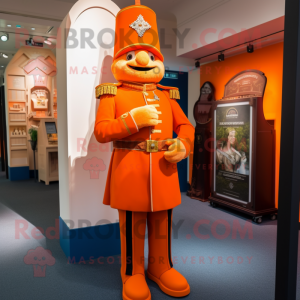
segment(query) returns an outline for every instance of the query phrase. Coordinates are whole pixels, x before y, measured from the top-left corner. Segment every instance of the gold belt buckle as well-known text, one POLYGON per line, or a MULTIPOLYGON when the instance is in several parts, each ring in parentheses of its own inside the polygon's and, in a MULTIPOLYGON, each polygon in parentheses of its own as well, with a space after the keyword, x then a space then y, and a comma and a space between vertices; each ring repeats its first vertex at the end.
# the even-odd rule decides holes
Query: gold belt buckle
POLYGON ((158 152, 158 141, 152 140, 147 140, 147 150, 145 151, 150 152, 158 152))

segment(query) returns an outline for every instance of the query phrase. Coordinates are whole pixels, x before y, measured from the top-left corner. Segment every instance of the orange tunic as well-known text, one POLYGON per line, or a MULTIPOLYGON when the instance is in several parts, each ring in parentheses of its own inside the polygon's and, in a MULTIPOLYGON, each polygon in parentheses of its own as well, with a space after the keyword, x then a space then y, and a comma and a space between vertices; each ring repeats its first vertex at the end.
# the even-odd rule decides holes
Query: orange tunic
MULTIPOLYGON (((168 91, 161 91, 157 89, 153 91, 147 91, 148 95, 144 95, 142 91, 131 87, 122 86, 117 89, 117 95, 105 95, 101 96, 95 124, 94 133, 96 138, 100 143, 104 143, 116 140, 130 140, 139 141, 172 139, 173 131, 181 138, 186 148, 186 158, 189 154, 194 138, 194 128, 189 121, 181 109, 176 100, 170 99, 168 91), (160 104, 156 109, 162 113, 158 117, 163 122, 155 126, 138 129, 129 111, 137 107, 143 106, 149 104, 160 104), (155 100, 154 94, 160 98, 159 100, 155 100), (159 130, 162 132, 155 132, 159 130)), ((152 153, 136 150, 114 149, 112 155, 109 168, 104 196, 103 203, 117 209, 133 211, 148 212, 165 210, 173 208, 181 203, 181 198, 177 168, 177 164, 169 163, 164 157, 164 151, 152 153)))

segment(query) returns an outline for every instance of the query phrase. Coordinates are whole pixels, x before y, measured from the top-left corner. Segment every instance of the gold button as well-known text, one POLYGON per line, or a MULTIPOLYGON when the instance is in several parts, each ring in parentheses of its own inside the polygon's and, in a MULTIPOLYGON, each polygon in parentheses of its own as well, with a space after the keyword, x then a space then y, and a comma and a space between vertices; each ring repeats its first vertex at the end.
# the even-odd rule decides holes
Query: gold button
POLYGON ((121 114, 121 118, 126 118, 128 116, 128 112, 124 113, 122 116, 121 114))

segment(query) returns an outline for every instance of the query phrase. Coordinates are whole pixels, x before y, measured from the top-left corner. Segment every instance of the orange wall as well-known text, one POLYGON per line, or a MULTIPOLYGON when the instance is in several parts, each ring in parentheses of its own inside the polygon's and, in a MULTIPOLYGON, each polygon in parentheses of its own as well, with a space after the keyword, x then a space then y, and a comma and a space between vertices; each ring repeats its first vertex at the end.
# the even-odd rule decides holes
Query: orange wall
POLYGON ((280 147, 281 112, 282 90, 283 57, 283 42, 263 48, 255 50, 253 54, 245 53, 228 58, 227 59, 225 53, 225 61, 221 62, 214 62, 201 66, 200 71, 200 87, 206 81, 212 82, 216 90, 216 99, 220 99, 223 97, 224 87, 227 82, 235 75, 239 72, 248 69, 256 69, 264 72, 267 78, 267 84, 264 99, 264 113, 266 119, 275 119, 276 141, 276 207, 278 202, 279 163, 280 147))

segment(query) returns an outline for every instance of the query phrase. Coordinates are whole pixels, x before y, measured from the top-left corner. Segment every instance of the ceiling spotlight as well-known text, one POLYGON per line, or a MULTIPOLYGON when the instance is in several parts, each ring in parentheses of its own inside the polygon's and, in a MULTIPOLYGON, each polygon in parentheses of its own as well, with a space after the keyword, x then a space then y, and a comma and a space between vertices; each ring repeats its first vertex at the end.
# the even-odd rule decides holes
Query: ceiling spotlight
POLYGON ((253 53, 254 51, 254 46, 251 44, 250 43, 247 47, 247 52, 249 53, 253 53))
POLYGON ((3 67, 5 66, 0 66, 3 67))
POLYGON ((10 23, 9 25, 8 23, 7 27, 11 27, 10 23))
POLYGON ((45 37, 44 43, 48 44, 49 45, 53 44, 46 38, 45 37))
POLYGON ((32 26, 31 30, 35 30, 34 26, 33 28, 32 26))
POLYGON ((0 37, 1 41, 6 42, 9 38, 8 34, 4 33, 3 34, 2 33, 0 37))
POLYGON ((196 61, 195 63, 195 67, 198 68, 200 67, 200 61, 196 61))
POLYGON ((221 52, 219 56, 218 54, 218 61, 221 62, 225 60, 225 55, 222 53, 221 52))
POLYGON ((8 55, 4 54, 1 55, 5 58, 8 58, 8 55))

